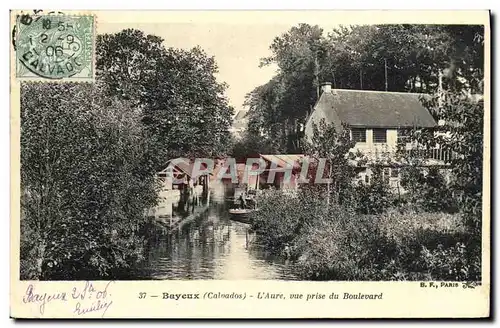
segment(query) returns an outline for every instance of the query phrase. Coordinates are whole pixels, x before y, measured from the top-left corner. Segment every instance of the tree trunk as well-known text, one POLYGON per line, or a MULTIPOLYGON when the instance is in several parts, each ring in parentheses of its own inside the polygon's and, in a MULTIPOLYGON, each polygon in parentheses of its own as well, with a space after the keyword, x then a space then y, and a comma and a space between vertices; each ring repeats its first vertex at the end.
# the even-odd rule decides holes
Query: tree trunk
POLYGON ((320 91, 319 72, 319 65, 317 53, 316 52, 314 59, 314 81, 316 85, 316 94, 317 98, 316 99, 318 100, 320 96, 320 91))
POLYGON ((328 179, 329 179, 327 183, 327 206, 329 209, 330 205, 331 201, 330 202, 331 194, 331 185, 330 181, 332 174, 332 167, 330 164, 329 168, 329 172, 328 179))
POLYGON ((43 275, 43 270, 42 272, 43 267, 43 263, 45 258, 45 254, 46 244, 43 240, 40 244, 37 254, 36 261, 36 275, 35 279, 37 280, 41 279, 43 275))

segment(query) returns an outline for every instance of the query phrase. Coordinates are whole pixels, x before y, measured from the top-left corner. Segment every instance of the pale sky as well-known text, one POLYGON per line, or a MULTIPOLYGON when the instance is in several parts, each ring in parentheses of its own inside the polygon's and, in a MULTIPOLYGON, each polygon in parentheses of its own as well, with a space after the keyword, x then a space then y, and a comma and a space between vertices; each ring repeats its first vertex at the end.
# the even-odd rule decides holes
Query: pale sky
POLYGON ((198 24, 181 23, 165 24, 153 24, 142 23, 138 24, 99 24, 97 33, 111 33, 120 31, 125 28, 133 28, 141 30, 148 34, 152 34, 163 37, 165 46, 186 49, 190 49, 198 45, 210 56, 214 56, 216 62, 219 68, 218 81, 225 82, 229 85, 226 93, 231 105, 235 107, 235 112, 241 109, 245 95, 259 85, 266 83, 274 75, 276 67, 267 67, 259 68, 259 59, 270 55, 269 46, 276 36, 286 31, 291 26, 275 25, 232 25, 208 23, 198 24))
POLYGON ((235 107, 235 114, 241 109, 246 94, 258 86, 268 82, 275 73, 276 66, 259 68, 260 59, 271 54, 269 48, 274 38, 290 29, 293 24, 238 24, 209 22, 197 23, 143 23, 118 23, 98 23, 98 34, 118 32, 126 28, 133 28, 141 30, 147 34, 152 34, 163 37, 165 46, 186 49, 190 49, 198 45, 210 56, 214 56, 219 69, 218 79, 222 82, 226 82, 229 86, 226 93, 231 105, 235 107))
POLYGON ((293 26, 303 23, 320 26, 326 34, 340 25, 367 24, 412 24, 416 23, 425 24, 439 23, 444 24, 483 24, 489 17, 487 11, 455 11, 451 12, 431 11, 364 10, 360 11, 324 10, 254 11, 208 11, 100 11, 97 20, 97 33, 114 33, 126 28, 137 28, 148 34, 155 34, 165 39, 165 46, 190 49, 198 45, 210 56, 214 56, 219 68, 218 80, 226 82, 229 86, 226 94, 236 111, 241 110, 245 95, 256 87, 267 82, 274 75, 275 67, 258 68, 260 58, 270 55, 269 47, 275 37, 285 32, 293 26))

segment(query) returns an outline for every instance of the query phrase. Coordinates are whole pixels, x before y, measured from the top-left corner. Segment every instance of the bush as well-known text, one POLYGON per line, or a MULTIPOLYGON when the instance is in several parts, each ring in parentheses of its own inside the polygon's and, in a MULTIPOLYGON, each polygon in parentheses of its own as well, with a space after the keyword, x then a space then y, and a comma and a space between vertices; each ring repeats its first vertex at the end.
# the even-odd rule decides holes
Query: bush
POLYGON ((318 221, 308 227, 298 247, 302 253, 298 261, 301 275, 307 279, 320 280, 370 280, 377 265, 392 251, 384 238, 379 238, 377 223, 377 217, 358 215, 353 211, 342 207, 332 206, 327 219, 318 221))
POLYGON ((141 260, 143 241, 138 231, 145 209, 155 204, 158 186, 155 181, 155 163, 151 160, 148 139, 140 122, 140 114, 128 107, 125 103, 102 97, 98 88, 89 84, 22 84, 21 97, 21 279, 92 279, 112 277, 141 260))
POLYGON ((425 247, 422 248, 421 260, 429 272, 432 277, 438 277, 442 280, 459 281, 481 281, 481 276, 480 253, 474 254, 469 252, 466 245, 462 242, 458 242, 455 246, 446 248, 440 244, 435 250, 430 250, 425 247))
POLYGON ((437 168, 433 167, 429 168, 424 168, 416 166, 407 166, 402 171, 401 186, 409 191, 405 196, 405 203, 413 209, 428 212, 457 212, 457 205, 452 191, 442 172, 437 168))
POLYGON ((390 192, 388 180, 383 176, 383 168, 379 165, 371 167, 372 173, 371 183, 367 184, 359 182, 355 189, 357 197, 357 203, 356 205, 358 213, 365 214, 378 214, 383 213, 391 206, 394 201, 394 197, 390 192))
POLYGON ((325 210, 320 205, 325 203, 318 197, 300 194, 291 194, 276 190, 268 190, 259 196, 258 202, 259 206, 259 211, 253 213, 253 228, 257 233, 258 243, 274 254, 281 254, 286 248, 294 245, 296 238, 302 234, 302 230, 304 226, 316 220, 323 215, 325 210))
POLYGON ((341 208, 333 208, 328 220, 318 221, 315 226, 310 226, 304 235, 299 264, 303 276, 308 279, 321 280, 430 280, 477 280, 480 271, 479 256, 474 256, 466 246, 468 236, 459 216, 447 214, 403 214, 392 212, 382 215, 358 215, 341 208))
MULTIPOLYGON (((389 212, 379 220, 381 234, 396 247, 395 257, 382 269, 381 279, 414 280, 462 280, 463 276, 449 274, 442 270, 438 270, 434 265, 440 261, 444 268, 449 265, 456 267, 460 266, 459 262, 471 264, 474 258, 465 253, 456 253, 456 244, 464 245, 468 243, 469 237, 460 215, 443 213, 409 213, 389 212), (456 254, 456 257, 440 256, 443 254, 456 254)), ((470 273, 469 278, 473 279, 475 276, 470 269, 466 269, 470 273)))
POLYGON ((402 213, 390 210, 382 214, 366 215, 356 213, 355 209, 344 205, 331 204, 327 207, 326 200, 312 188, 303 190, 292 196, 279 191, 266 192, 259 202, 260 208, 259 213, 254 213, 254 226, 258 239, 266 249, 276 254, 281 254, 286 250, 296 263, 296 267, 302 278, 314 280, 474 280, 479 276, 480 251, 475 253, 468 243, 469 236, 460 216, 444 213, 402 213))

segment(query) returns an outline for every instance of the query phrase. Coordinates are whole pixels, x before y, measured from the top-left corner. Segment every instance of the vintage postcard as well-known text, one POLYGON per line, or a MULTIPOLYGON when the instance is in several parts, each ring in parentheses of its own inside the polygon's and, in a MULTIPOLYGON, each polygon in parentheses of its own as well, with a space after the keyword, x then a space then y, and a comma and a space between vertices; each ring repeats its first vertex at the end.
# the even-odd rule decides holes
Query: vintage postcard
POLYGON ((117 11, 12 10, 10 14, 11 178, 11 318, 484 318, 490 316, 490 17, 489 11, 117 11))

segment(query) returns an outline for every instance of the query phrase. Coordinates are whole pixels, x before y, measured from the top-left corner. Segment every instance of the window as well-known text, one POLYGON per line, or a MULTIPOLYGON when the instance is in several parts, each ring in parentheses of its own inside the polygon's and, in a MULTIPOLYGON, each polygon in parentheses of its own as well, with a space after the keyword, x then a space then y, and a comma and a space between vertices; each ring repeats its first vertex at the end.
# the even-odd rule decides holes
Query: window
POLYGON ((387 141, 387 130, 385 129, 373 129, 373 142, 376 143, 386 143, 387 141))
POLYGON ((354 128, 351 130, 352 136, 352 140, 356 142, 366 142, 366 129, 354 128))
POLYGON ((398 178, 399 176, 399 168, 391 168, 391 177, 394 178, 398 178))

